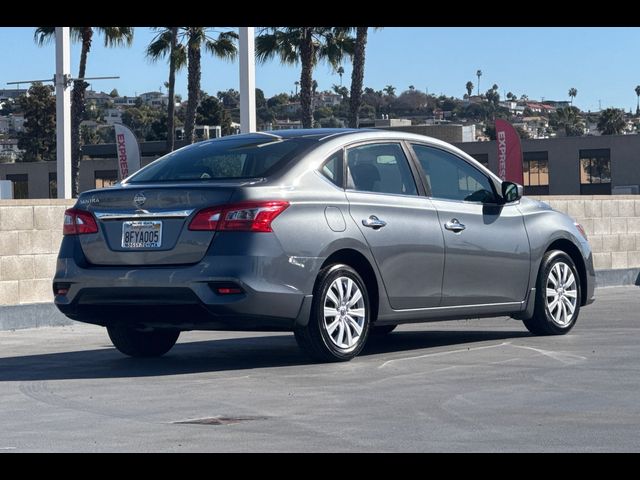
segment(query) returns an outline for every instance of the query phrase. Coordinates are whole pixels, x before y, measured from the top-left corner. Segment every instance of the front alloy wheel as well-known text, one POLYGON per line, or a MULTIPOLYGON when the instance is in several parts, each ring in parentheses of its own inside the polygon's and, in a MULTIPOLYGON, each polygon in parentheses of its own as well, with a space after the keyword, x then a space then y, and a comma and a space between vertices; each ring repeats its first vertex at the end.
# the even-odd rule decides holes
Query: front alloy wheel
POLYGON ((558 335, 567 333, 572 329, 576 322, 579 314, 581 293, 580 279, 574 263, 570 256, 559 250, 546 252, 542 260, 536 285, 535 309, 532 318, 524 320, 524 324, 530 332, 539 335, 558 335))
POLYGON ((349 266, 340 264, 327 267, 321 271, 316 282, 309 321, 306 326, 298 326, 295 331, 295 337, 300 347, 315 360, 324 361, 347 361, 356 356, 362 349, 369 333, 370 317, 370 303, 366 287, 360 275, 349 266))
POLYGON ((559 261, 553 265, 547 276, 546 293, 546 306, 552 321, 561 328, 567 327, 571 322, 575 313, 578 295, 577 284, 576 278, 568 264, 561 261, 559 261))

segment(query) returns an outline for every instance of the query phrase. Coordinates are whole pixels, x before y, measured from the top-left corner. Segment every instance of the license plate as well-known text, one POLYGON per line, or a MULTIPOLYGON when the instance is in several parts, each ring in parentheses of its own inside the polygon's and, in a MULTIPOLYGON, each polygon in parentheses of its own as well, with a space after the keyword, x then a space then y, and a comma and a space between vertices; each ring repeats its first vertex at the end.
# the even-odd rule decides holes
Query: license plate
POLYGON ((162 221, 126 221, 123 222, 121 247, 129 249, 146 248, 160 248, 162 241, 162 221))

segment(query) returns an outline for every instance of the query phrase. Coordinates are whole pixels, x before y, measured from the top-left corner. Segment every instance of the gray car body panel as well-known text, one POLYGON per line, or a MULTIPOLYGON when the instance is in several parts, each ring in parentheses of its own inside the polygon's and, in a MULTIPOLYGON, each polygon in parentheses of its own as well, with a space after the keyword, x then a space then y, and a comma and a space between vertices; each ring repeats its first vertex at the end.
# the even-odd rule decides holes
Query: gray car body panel
MULTIPOLYGON (((494 174, 457 148, 446 143, 420 135, 378 130, 315 130, 266 133, 275 136, 317 135, 318 141, 312 149, 270 177, 246 181, 159 185, 126 184, 82 193, 75 207, 96 213, 190 211, 183 219, 167 218, 167 250, 123 251, 118 242, 123 220, 99 220, 99 234, 64 237, 53 282, 70 285, 66 296, 56 296, 56 305, 71 318, 101 324, 123 320, 97 316, 95 310, 107 305, 121 308, 123 312, 144 309, 147 296, 151 305, 180 304, 182 297, 152 294, 162 288, 183 289, 210 316, 197 321, 189 318, 172 319, 181 329, 202 328, 220 329, 289 330, 306 322, 316 279, 326 259, 337 252, 356 252, 370 264, 379 295, 376 322, 386 324, 507 314, 516 316, 527 310, 542 257, 553 241, 568 241, 578 249, 584 263, 586 303, 592 302, 595 277, 590 246, 567 215, 551 210, 548 205, 526 198, 508 205, 492 206, 435 200, 424 196, 386 195, 345 190, 333 184, 318 171, 330 155, 362 142, 380 141, 417 142, 442 148, 464 159, 486 175, 498 191, 501 182, 494 174), (188 231, 187 224, 200 208, 222 204, 264 200, 287 200, 291 205, 274 220, 272 233, 188 231), (215 282, 236 282, 246 291, 242 295, 225 297, 215 293, 211 286, 215 282), (361 220, 374 213, 389 223, 379 231, 362 228, 361 220), (441 228, 455 214, 470 227, 459 235, 441 228), (132 202, 139 191, 147 196, 147 203, 140 209, 132 202), (141 294, 132 298, 120 294, 128 289, 141 294)), ((165 325, 168 320, 144 318, 143 324, 165 325)))

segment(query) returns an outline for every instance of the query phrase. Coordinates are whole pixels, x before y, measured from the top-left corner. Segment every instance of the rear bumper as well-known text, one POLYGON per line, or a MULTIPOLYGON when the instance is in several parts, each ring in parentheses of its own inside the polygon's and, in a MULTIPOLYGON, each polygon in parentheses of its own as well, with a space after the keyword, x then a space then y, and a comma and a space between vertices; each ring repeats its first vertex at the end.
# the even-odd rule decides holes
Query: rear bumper
MULTIPOLYGON (((54 301, 58 309, 68 317, 83 322, 106 325, 118 322, 136 323, 142 326, 169 326, 182 329, 251 330, 291 330, 301 314, 304 298, 310 294, 321 259, 311 258, 291 262, 288 256, 270 246, 270 252, 277 255, 206 255, 198 264, 183 266, 144 266, 100 267, 88 265, 78 250, 73 238, 65 237, 58 261, 54 284, 63 283, 69 289, 65 295, 56 295, 54 301), (216 284, 230 282, 240 286, 244 293, 221 296, 215 289, 216 284)), ((217 247, 217 251, 224 252, 224 248, 217 247)))

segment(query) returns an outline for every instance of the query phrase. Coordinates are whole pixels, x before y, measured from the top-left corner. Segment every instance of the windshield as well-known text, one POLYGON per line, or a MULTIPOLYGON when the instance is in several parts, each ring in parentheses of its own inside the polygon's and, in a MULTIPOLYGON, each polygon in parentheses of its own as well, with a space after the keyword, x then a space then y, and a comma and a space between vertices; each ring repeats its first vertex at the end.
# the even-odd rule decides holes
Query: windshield
POLYGON ((202 181, 222 179, 236 179, 266 177, 280 169, 290 160, 305 151, 313 143, 310 139, 297 138, 283 139, 270 137, 261 138, 249 137, 228 138, 198 143, 178 150, 156 160, 128 178, 125 183, 171 182, 176 181, 202 181))

